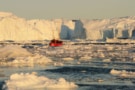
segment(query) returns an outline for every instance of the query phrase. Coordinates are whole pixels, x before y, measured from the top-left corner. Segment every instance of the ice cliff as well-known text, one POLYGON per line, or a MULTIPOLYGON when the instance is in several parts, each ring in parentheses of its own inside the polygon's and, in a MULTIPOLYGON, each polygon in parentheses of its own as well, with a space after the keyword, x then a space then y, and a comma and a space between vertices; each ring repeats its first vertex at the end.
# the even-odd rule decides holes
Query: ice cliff
POLYGON ((107 19, 88 20, 71 20, 61 19, 45 20, 41 20, 37 19, 33 20, 27 20, 23 18, 18 17, 15 15, 11 13, 4 12, 0 12, 0 40, 13 40, 17 41, 22 40, 45 40, 45 39, 49 40, 53 38, 60 39, 83 39, 100 40, 104 40, 107 38, 115 38, 113 37, 120 38, 134 38, 135 36, 135 17, 126 17, 107 19))

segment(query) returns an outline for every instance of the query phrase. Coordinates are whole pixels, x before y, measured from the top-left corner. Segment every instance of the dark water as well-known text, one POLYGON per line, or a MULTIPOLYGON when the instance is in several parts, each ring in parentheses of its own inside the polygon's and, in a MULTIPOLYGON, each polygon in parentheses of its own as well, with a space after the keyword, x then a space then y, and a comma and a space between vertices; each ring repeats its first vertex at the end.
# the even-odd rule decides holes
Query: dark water
POLYGON ((2 88, 5 83, 6 82, 2 81, 0 83, 0 90, 2 90, 2 88))
POLYGON ((125 78, 111 75, 110 72, 113 69, 120 70, 133 71, 134 73, 135 69, 135 68, 131 68, 135 66, 134 65, 133 63, 108 63, 94 62, 95 65, 90 66, 89 64, 72 66, 68 66, 58 67, 55 69, 48 69, 40 71, 41 72, 45 72, 49 74, 50 74, 49 78, 58 78, 62 77, 66 79, 68 81, 74 82, 80 87, 76 90, 135 90, 135 78, 125 78), (107 64, 107 67, 104 67, 104 64, 107 64), (126 65, 126 68, 125 69, 121 67, 125 67, 126 65), (98 65, 99 64, 101 65, 98 65), (117 67, 114 67, 115 66, 117 67))

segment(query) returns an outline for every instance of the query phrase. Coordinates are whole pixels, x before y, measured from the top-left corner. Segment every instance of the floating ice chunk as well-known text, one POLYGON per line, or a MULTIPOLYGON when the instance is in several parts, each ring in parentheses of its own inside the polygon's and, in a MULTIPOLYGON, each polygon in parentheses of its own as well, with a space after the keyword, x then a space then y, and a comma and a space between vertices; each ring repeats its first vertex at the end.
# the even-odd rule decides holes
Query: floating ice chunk
POLYGON ((35 73, 30 73, 32 74, 28 73, 24 74, 25 73, 17 74, 18 73, 11 75, 9 80, 5 81, 6 82, 4 86, 3 85, 3 89, 14 90, 26 90, 31 89, 29 90, 37 89, 35 90, 39 89, 44 88, 48 90, 49 89, 62 89, 60 88, 68 90, 72 88, 77 88, 78 86, 72 82, 69 82, 67 81, 63 78, 57 79, 59 80, 50 79, 44 76, 37 76, 37 74, 35 73))
POLYGON ((123 70, 119 71, 121 70, 115 70, 113 69, 109 72, 113 75, 122 77, 131 78, 135 77, 135 72, 134 72, 123 70))
POLYGON ((103 62, 110 62, 112 61, 108 58, 109 59, 104 59, 103 62))
POLYGON ((90 60, 92 58, 89 56, 83 56, 85 57, 80 57, 79 60, 90 60))
MULTIPOLYGON (((27 54, 27 52, 26 52, 26 56, 22 56, 21 52, 20 54, 14 54, 14 51, 11 50, 9 50, 9 52, 11 52, 11 53, 8 53, 8 50, 7 53, 4 54, 2 53, 2 54, 0 54, 0 57, 3 54, 3 55, 6 55, 4 57, 7 58, 7 61, 6 62, 0 62, 0 65, 3 65, 3 66, 14 66, 14 67, 32 66, 33 67, 36 64, 37 65, 38 64, 38 65, 46 65, 47 64, 53 63, 52 60, 50 58, 48 58, 49 57, 43 56, 43 55, 39 55, 39 54, 29 54, 29 53, 27 54), (9 58, 9 60, 8 60, 8 57, 5 57, 7 55, 7 56, 9 56, 10 58, 9 58), (10 54, 12 54, 12 58, 10 57, 11 55, 10 54), (10 60, 11 58, 12 60, 10 60), (15 57, 16 56, 16 57, 15 57), (13 58, 13 59, 12 58, 13 58)), ((19 53, 19 52, 16 52, 16 53, 19 53)), ((0 50, 1 51, 1 50, 0 50)), ((4 51, 5 51, 5 50, 4 51)), ((21 50, 20 50, 21 51, 21 50)), ((24 54, 23 54, 24 55, 24 54)))
POLYGON ((47 57, 42 55, 37 54, 32 56, 26 57, 20 57, 14 58, 16 59, 9 63, 11 63, 14 67, 14 65, 17 66, 15 65, 20 66, 34 66, 34 64, 38 64, 42 65, 40 64, 44 65, 52 62, 52 60, 48 58, 47 57))
POLYGON ((110 72, 110 74, 115 75, 120 75, 121 71, 116 70, 112 69, 110 72))
POLYGON ((32 54, 25 49, 18 45, 7 45, 7 46, 0 48, 0 58, 6 58, 4 57, 9 58, 22 57, 31 56, 32 54))
POLYGON ((66 58, 62 58, 63 60, 68 61, 73 61, 74 59, 75 58, 68 57, 66 58))

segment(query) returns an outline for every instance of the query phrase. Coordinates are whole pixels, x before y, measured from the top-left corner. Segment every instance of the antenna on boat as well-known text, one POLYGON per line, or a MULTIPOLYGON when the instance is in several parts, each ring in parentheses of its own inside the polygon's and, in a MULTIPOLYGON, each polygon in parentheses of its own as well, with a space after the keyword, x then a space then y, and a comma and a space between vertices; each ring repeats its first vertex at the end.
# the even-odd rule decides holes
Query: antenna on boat
MULTIPOLYGON (((55 39, 54 30, 56 31, 57 29, 56 22, 51 20, 52 30, 53 28, 52 32, 53 38, 49 44, 49 45, 53 47, 62 46, 63 44, 63 42, 59 40, 55 39), (54 25, 55 25, 55 26, 54 27, 54 25)), ((58 32, 58 31, 57 30, 57 32, 58 32)), ((58 37, 59 37, 59 36, 58 35, 58 37)))
POLYGON ((55 39, 53 26, 55 26, 53 24, 53 20, 51 20, 51 24, 52 32, 52 39, 55 39))
POLYGON ((57 21, 54 22, 55 26, 55 30, 56 30, 58 34, 57 39, 59 39, 59 31, 56 23, 57 21))

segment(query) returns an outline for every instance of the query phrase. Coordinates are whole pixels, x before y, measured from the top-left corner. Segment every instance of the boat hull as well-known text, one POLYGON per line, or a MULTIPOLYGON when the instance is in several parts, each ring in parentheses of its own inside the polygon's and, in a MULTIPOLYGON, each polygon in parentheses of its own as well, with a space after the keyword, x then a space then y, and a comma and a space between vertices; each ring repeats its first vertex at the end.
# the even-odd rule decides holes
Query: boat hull
POLYGON ((50 41, 49 46, 56 47, 64 45, 63 44, 63 42, 58 40, 51 40, 51 43, 50 41))

